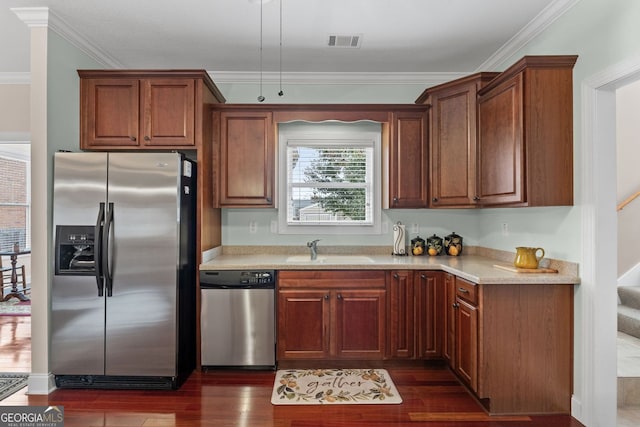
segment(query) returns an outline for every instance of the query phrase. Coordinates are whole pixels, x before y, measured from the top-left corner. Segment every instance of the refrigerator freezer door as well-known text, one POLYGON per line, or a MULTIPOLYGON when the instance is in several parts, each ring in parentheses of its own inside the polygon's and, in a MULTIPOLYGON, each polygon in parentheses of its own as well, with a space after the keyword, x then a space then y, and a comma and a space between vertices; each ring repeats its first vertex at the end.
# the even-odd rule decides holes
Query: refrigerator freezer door
POLYGON ((111 229, 109 255, 109 267, 112 278, 112 296, 106 298, 105 375, 176 376, 176 362, 177 276, 179 253, 179 231, 181 156, 175 153, 109 153, 108 205, 113 204, 113 225, 111 229))
MULTIPOLYGON (((104 297, 99 297, 95 276, 64 276, 54 275, 52 284, 51 343, 51 369, 54 374, 67 375, 102 375, 104 371, 104 297)), ((99 210, 99 203, 106 201, 107 153, 56 153, 54 163, 54 225, 72 225, 95 226, 99 210)))

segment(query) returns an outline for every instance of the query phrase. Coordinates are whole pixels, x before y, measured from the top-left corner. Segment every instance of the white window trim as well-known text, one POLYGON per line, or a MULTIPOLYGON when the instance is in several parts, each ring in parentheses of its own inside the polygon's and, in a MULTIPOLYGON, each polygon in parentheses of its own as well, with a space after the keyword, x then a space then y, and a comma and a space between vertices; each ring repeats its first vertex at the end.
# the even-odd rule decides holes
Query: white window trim
POLYGON ((333 129, 329 127, 312 132, 291 130, 281 130, 279 137, 278 162, 279 166, 278 181, 278 204, 279 208, 278 219, 278 234, 298 234, 333 235, 342 234, 365 235, 381 234, 381 200, 382 186, 381 149, 381 132, 357 131, 341 128, 333 129), (288 225, 286 210, 288 205, 287 200, 287 146, 289 140, 298 142, 306 140, 319 141, 317 140, 359 141, 367 140, 373 142, 373 177, 372 209, 373 223, 369 225, 343 225, 327 224, 307 225, 288 225))

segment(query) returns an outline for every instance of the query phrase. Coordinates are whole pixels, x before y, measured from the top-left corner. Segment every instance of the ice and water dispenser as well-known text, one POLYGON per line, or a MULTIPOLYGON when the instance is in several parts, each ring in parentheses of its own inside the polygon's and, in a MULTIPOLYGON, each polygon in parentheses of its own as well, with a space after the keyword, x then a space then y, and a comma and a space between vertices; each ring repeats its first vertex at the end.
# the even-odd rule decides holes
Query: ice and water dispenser
POLYGON ((56 227, 55 251, 55 275, 95 275, 95 255, 98 251, 95 240, 95 226, 65 225, 60 225, 56 227))

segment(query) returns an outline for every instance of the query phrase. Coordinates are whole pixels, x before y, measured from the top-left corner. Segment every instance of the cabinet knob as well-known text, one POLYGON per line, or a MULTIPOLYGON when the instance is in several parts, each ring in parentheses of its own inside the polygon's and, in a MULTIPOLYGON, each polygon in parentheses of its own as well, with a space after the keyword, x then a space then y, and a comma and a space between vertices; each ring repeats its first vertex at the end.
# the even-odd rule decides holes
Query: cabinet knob
POLYGON ((469 290, 465 289, 466 288, 459 287, 458 290, 459 292, 467 294, 465 293, 469 293, 469 290))
POLYGON ((434 197, 433 199, 432 197, 432 202, 438 202, 438 198, 434 197))
POLYGON ((329 300, 329 298, 330 298, 328 294, 327 293, 324 297, 325 300, 329 300))
POLYGON ((400 278, 398 277, 400 276, 396 273, 394 273, 393 277, 396 279, 400 278))
POLYGON ((132 141, 136 141, 138 139, 134 136, 130 136, 130 140, 132 141))
POLYGON ((475 201, 479 201, 480 199, 480 197, 478 196, 474 196, 473 199, 475 201))
POLYGON ((398 197, 393 197, 393 203, 396 204, 397 204, 399 200, 398 197))
POLYGON ((453 303, 452 306, 454 308, 458 308, 458 304, 457 303, 453 303))
POLYGON ((266 200, 267 203, 271 203, 272 201, 273 200, 269 197, 267 197, 266 200))
POLYGON ((337 297, 338 300, 342 300, 343 298, 341 294, 338 294, 337 297))
POLYGON ((423 279, 426 279, 426 275, 422 274, 419 276, 423 279))
POLYGON ((145 141, 149 141, 152 139, 148 136, 145 136, 144 139, 145 141))

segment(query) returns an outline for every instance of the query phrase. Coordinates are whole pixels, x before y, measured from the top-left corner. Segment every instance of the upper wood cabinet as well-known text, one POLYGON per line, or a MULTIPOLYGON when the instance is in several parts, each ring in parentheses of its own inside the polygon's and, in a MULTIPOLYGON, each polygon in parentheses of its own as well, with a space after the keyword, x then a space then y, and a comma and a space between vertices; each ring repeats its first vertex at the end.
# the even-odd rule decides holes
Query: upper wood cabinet
POLYGON ((179 71, 79 70, 81 106, 80 123, 80 148, 89 150, 118 149, 196 149, 202 143, 203 125, 203 106, 211 94, 219 102, 225 101, 205 71, 191 70, 179 71))
POLYGON ((478 93, 478 141, 476 183, 477 202, 483 206, 496 205, 523 206, 556 206, 573 204, 573 99, 572 70, 578 56, 526 56, 492 81, 478 93))
POLYGON ((415 102, 430 105, 430 207, 537 206, 573 205, 573 199, 572 72, 577 56, 526 56, 502 73, 479 73, 425 90, 415 102))
POLYGON ((429 89, 415 102, 422 102, 430 105, 429 116, 430 120, 429 157, 430 172, 429 176, 430 198, 430 207, 474 207, 476 194, 475 185, 477 141, 477 92, 500 73, 478 73, 473 75, 450 82, 429 89))
POLYGON ((390 128, 389 175, 389 208, 424 208, 428 206, 428 153, 427 116, 426 111, 395 111, 391 113, 390 128))
POLYGON ((223 207, 274 207, 274 201, 273 197, 275 182, 275 139, 272 112, 268 111, 227 111, 223 109, 214 111, 214 123, 218 123, 217 147, 219 175, 218 180, 218 206, 223 207))

